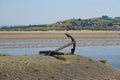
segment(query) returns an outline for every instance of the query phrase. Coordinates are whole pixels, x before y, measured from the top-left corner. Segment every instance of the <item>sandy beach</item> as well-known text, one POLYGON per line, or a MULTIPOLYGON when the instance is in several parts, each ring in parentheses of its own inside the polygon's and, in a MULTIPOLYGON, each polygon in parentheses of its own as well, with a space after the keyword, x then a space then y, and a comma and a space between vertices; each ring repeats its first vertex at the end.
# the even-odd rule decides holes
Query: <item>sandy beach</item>
MULTIPOLYGON (((60 59, 55 58, 55 57, 39 55, 25 55, 17 56, 7 55, 9 56, 2 55, 4 56, 0 56, 0 80, 42 80, 40 79, 49 80, 60 80, 58 79, 67 80, 72 80, 76 79, 81 80, 119 80, 120 78, 120 70, 112 67, 107 64, 104 64, 99 61, 100 60, 95 60, 87 57, 74 55, 62 55, 60 59)), ((65 38, 67 37, 63 34, 66 33, 68 33, 72 35, 73 37, 78 38, 111 38, 109 39, 116 38, 120 38, 120 31, 0 31, 0 39, 1 41, 5 39, 6 40, 14 42, 14 38, 16 40, 20 40, 20 39, 24 40, 31 39, 41 39, 60 38, 65 38)), ((22 48, 19 46, 17 47, 16 45, 12 44, 12 47, 9 42, 8 44, 7 42, 7 48, 22 48)), ((1 49, 4 48, 5 50, 6 46, 5 44, 5 47, 2 44, 1 49)), ((35 45, 31 46, 33 47, 39 47, 35 45)), ((26 46, 25 44, 24 49, 26 46)), ((22 52, 21 50, 20 52, 22 52)), ((48 47, 48 44, 47 45, 48 47)))
POLYGON ((68 33, 75 37, 76 38, 120 38, 120 31, 91 31, 86 30, 82 31, 0 31, 0 39, 31 39, 36 38, 34 39, 39 38, 47 38, 45 39, 52 38, 66 38, 66 35, 65 37, 64 33, 68 33))
POLYGON ((98 60, 95 60, 87 57, 74 55, 59 55, 60 58, 58 59, 54 57, 50 56, 36 55, 23 55, 19 56, 0 56, 0 80, 120 80, 120 70, 116 68, 114 68, 110 66, 106 63, 102 63, 98 60))

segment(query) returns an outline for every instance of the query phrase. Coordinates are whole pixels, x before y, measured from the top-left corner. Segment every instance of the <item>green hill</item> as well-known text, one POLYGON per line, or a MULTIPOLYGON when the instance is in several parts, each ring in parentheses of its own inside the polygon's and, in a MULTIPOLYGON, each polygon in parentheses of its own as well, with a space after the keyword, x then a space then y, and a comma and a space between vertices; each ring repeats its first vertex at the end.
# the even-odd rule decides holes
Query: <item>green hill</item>
POLYGON ((81 18, 75 19, 75 18, 62 21, 59 21, 55 23, 51 24, 40 25, 36 25, 20 26, 11 26, 9 27, 5 26, 1 28, 0 29, 0 30, 4 30, 19 31, 40 31, 55 30, 120 30, 120 17, 116 17, 114 18, 106 16, 102 16, 102 17, 95 18, 85 19, 79 19, 81 18))
POLYGON ((65 28, 67 30, 82 30, 86 29, 91 30, 120 30, 120 17, 118 17, 112 18, 107 16, 103 16, 98 18, 84 19, 79 19, 81 18, 77 19, 73 19, 75 18, 67 20, 58 22, 50 25, 52 27, 56 27, 60 28, 58 27, 65 28))

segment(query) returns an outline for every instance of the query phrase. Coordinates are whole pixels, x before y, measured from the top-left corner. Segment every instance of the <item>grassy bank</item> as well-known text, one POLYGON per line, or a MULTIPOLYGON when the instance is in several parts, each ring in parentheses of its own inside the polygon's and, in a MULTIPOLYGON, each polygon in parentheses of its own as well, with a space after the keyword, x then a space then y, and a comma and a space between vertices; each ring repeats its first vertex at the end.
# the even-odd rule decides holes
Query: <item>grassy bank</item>
POLYGON ((17 56, 12 56, 0 57, 0 80, 35 80, 42 80, 40 79, 49 80, 57 80, 61 79, 68 80, 72 79, 85 80, 96 80, 94 79, 101 80, 107 80, 114 79, 119 80, 120 78, 120 70, 116 69, 111 67, 106 64, 104 64, 99 61, 91 59, 87 57, 80 56, 74 55, 64 55, 60 56, 62 57, 61 59, 57 59, 54 57, 49 56, 35 55, 21 55, 17 56))

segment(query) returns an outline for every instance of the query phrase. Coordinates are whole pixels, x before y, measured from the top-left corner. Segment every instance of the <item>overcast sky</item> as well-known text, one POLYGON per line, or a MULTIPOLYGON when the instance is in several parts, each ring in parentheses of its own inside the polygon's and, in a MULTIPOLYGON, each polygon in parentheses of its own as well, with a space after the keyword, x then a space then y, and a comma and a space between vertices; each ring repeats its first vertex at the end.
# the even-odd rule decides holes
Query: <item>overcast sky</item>
POLYGON ((111 17, 115 17, 119 16, 120 18, 120 0, 0 0, 0 25, 21 25, 38 24, 48 24, 72 18, 82 18, 82 19, 95 17, 99 17, 103 15, 107 15, 111 17))

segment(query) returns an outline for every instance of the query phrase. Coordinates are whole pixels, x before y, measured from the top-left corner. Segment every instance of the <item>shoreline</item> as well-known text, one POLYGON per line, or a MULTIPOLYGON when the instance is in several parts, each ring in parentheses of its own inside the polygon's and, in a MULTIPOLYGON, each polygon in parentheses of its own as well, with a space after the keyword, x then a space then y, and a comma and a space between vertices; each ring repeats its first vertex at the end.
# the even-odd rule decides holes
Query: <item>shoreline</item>
POLYGON ((82 31, 0 31, 0 39, 37 39, 41 38, 45 39, 54 38, 65 38, 67 37, 63 34, 66 33, 71 34, 73 37, 78 38, 120 38, 120 31, 96 31, 84 30, 82 31))

